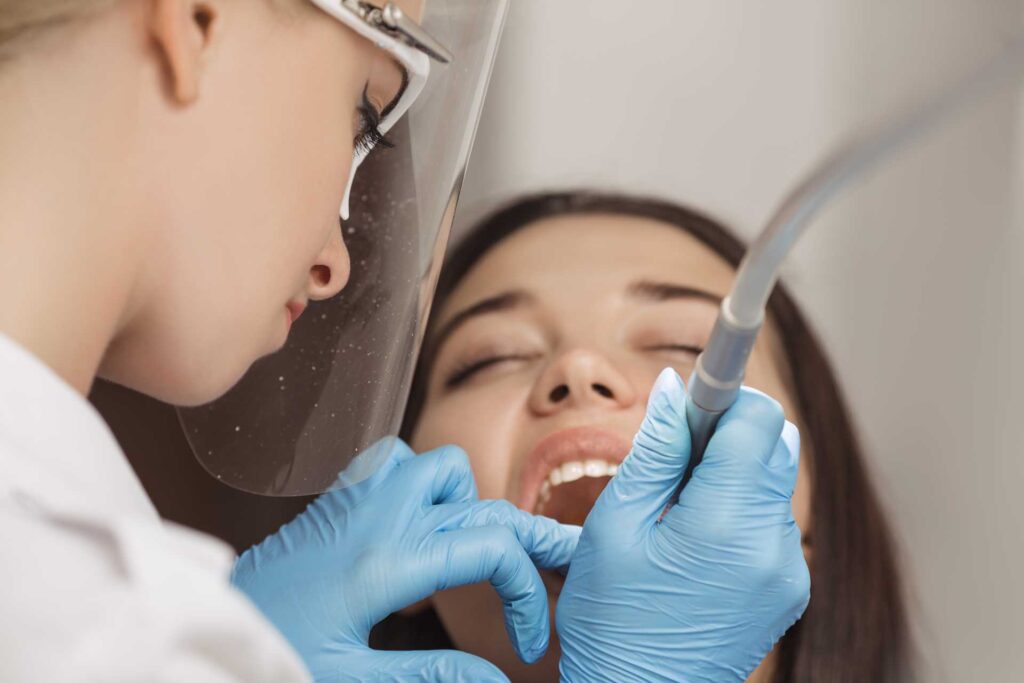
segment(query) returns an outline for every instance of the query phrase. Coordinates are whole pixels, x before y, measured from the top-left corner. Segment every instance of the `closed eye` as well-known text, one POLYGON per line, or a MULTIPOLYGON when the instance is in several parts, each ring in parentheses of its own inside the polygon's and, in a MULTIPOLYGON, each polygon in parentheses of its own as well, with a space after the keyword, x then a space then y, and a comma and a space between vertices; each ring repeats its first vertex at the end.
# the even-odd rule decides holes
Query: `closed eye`
POLYGON ((694 357, 703 353, 703 347, 695 344, 652 344, 648 346, 644 346, 642 350, 647 351, 665 353, 685 353, 694 357))
POLYGON ((702 353, 704 349, 700 346, 688 344, 660 344, 644 347, 644 350, 649 351, 685 352, 696 356, 702 353))
POLYGON ((445 388, 449 389, 456 388, 478 373, 488 368, 507 362, 532 360, 535 356, 527 355, 508 354, 490 356, 464 364, 459 365, 449 374, 444 383, 445 388))

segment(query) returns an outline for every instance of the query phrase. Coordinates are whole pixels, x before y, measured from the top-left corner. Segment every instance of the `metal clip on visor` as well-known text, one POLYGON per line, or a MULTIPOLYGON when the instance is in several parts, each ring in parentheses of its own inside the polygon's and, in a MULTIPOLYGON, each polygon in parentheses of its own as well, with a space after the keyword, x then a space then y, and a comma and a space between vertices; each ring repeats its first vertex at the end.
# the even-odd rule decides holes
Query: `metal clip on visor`
POLYGON ((393 2, 386 2, 381 8, 363 0, 344 0, 344 4, 359 15, 369 25, 424 53, 437 62, 448 64, 455 58, 450 51, 426 32, 420 25, 411 19, 393 2))

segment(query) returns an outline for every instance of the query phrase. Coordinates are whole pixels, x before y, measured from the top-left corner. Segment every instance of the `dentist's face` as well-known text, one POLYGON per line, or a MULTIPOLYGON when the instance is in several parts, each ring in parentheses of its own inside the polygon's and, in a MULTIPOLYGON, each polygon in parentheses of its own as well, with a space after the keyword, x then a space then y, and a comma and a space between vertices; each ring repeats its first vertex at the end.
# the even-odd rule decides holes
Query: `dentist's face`
MULTIPOLYGON (((426 402, 412 442, 418 451, 453 442, 467 449, 482 498, 506 498, 525 510, 580 524, 627 451, 644 415, 647 396, 660 369, 673 365, 685 380, 710 333, 720 302, 732 283, 734 271, 725 261, 680 229, 650 220, 610 216, 566 216, 528 226, 494 248, 472 269, 438 314, 440 344, 432 369, 426 402)), ((433 600, 445 625, 459 647, 495 661, 516 681, 557 681, 558 643, 539 665, 527 667, 516 659, 504 636, 500 603, 486 587, 472 586, 442 593, 433 600)), ((747 383, 781 400, 790 420, 799 423, 771 324, 756 345, 748 370, 747 383)), ((808 478, 802 470, 794 499, 794 513, 802 530, 810 528, 808 478)), ((561 584, 559 577, 547 576, 553 610, 561 584)))
MULTIPOLYGON (((347 282, 350 265, 338 218, 354 152, 375 117, 397 97, 404 81, 402 71, 390 55, 310 3, 296 0, 293 7, 264 1, 213 2, 211 15, 186 22, 184 47, 199 50, 196 98, 186 103, 170 95, 165 64, 154 58, 146 92, 140 98, 139 188, 150 211, 143 219, 156 236, 127 320, 104 360, 100 375, 171 403, 192 405, 212 400, 234 385, 256 359, 282 348, 292 324, 310 301, 336 296, 347 282)), ((415 17, 422 2, 413 0, 403 5, 415 17)))

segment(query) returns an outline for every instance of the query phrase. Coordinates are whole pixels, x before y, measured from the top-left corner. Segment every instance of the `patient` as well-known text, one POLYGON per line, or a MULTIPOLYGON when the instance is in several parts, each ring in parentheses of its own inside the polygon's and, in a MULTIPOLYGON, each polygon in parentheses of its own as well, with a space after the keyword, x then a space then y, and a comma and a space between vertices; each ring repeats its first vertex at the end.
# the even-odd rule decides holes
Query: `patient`
MULTIPOLYGON (((698 214, 663 202, 580 193, 538 196, 517 202, 489 218, 457 249, 442 276, 404 431, 417 452, 454 442, 468 451, 482 498, 504 498, 529 511, 579 525, 625 455, 643 417, 647 395, 659 371, 670 364, 686 379, 714 323, 720 298, 728 292, 744 247, 721 226, 698 214)), ((802 433, 803 454, 793 505, 812 575, 812 597, 808 610, 751 677, 750 681, 906 681, 908 654, 905 608, 890 533, 870 482, 837 383, 819 345, 790 296, 780 287, 771 298, 767 325, 754 350, 745 382, 776 397, 802 433)), ((527 667, 515 657, 504 632, 500 602, 485 584, 438 593, 429 603, 390 618, 374 631, 374 646, 392 649, 455 647, 496 662, 514 682, 556 683, 559 652, 554 633, 551 650, 540 663, 527 667)), ((553 614, 562 578, 545 576, 553 614)))

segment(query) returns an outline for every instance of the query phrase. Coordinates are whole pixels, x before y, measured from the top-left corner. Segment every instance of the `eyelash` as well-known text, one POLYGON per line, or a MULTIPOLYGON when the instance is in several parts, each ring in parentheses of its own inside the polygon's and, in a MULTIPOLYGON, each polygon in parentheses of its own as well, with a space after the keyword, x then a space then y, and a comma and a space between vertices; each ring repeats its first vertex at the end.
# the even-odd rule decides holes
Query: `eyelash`
POLYGON ((704 350, 703 348, 698 346, 685 344, 664 344, 644 348, 647 351, 680 351, 692 354, 695 356, 700 355, 704 350))
POLYGON ((370 102, 366 90, 363 92, 362 101, 357 108, 362 120, 360 130, 354 141, 357 152, 368 153, 377 146, 392 148, 393 144, 379 129, 381 118, 380 114, 370 102))
POLYGON ((487 368, 505 361, 532 360, 532 356, 518 355, 499 355, 484 358, 456 366, 445 380, 444 384, 445 388, 449 389, 456 388, 468 380, 477 373, 487 368))

